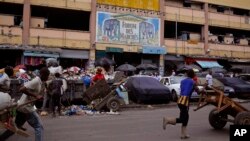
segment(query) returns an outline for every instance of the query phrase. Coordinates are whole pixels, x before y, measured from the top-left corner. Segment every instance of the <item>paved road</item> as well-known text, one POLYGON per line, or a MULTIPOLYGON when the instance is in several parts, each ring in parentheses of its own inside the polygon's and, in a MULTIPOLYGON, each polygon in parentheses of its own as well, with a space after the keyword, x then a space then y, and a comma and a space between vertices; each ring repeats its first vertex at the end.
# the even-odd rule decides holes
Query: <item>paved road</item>
MULTIPOLYGON (((172 126, 167 127, 166 132, 162 128, 162 117, 166 115, 171 116, 178 116, 179 112, 176 106, 169 106, 171 107, 152 108, 152 107, 141 109, 127 109, 124 111, 120 112, 120 115, 97 115, 91 116, 87 115, 81 116, 76 116, 56 118, 44 117, 42 118, 45 126, 45 141, 114 141, 167 141, 165 140, 174 141, 179 141, 180 131, 180 125, 172 126)), ((189 140, 196 141, 229 141, 229 127, 230 123, 226 125, 224 129, 220 131, 212 129, 208 122, 208 114, 211 109, 215 107, 212 106, 208 106, 196 112, 193 111, 194 107, 191 107, 190 111, 190 115, 189 130, 191 137, 189 140)), ((12 136, 8 141, 34 141, 33 130, 27 125, 24 126, 28 128, 28 132, 32 134, 32 136, 28 138, 24 138, 20 136, 16 135, 12 136)), ((250 103, 241 104, 250 110, 250 103)))

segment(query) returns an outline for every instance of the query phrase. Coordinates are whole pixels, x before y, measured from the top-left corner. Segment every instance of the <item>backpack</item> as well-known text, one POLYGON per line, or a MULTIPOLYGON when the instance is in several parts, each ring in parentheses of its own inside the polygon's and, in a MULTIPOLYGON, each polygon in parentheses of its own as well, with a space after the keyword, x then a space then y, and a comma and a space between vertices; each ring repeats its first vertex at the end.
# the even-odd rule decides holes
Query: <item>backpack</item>
POLYGON ((55 79, 54 81, 53 79, 49 87, 50 93, 52 95, 62 95, 62 87, 63 83, 61 79, 55 79))

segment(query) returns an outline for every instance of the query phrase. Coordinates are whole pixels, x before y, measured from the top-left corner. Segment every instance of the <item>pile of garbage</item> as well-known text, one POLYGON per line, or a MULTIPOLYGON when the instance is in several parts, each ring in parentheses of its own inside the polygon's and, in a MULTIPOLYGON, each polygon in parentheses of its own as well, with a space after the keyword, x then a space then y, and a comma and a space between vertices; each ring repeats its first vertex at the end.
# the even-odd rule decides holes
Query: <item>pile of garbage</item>
MULTIPOLYGON (((72 105, 68 107, 67 107, 63 110, 62 111, 62 116, 82 116, 87 115, 91 116, 96 115, 120 115, 120 113, 118 112, 113 112, 112 110, 107 112, 108 111, 98 111, 94 109, 90 106, 78 105, 72 105)), ((43 111, 43 112, 40 113, 41 116, 48 116, 48 113, 43 111)))

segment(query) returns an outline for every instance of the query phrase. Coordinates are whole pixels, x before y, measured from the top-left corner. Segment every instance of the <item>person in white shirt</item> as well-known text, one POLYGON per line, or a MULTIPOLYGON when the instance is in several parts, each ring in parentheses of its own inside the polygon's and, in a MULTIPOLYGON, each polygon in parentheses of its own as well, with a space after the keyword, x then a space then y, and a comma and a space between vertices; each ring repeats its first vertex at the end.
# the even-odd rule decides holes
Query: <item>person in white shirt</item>
POLYGON ((173 70, 172 69, 172 74, 170 75, 175 76, 176 74, 174 70, 173 70))
POLYGON ((212 72, 210 69, 209 72, 206 76, 206 81, 208 85, 208 87, 211 87, 213 85, 213 81, 212 72))
MULTIPOLYGON (((35 78, 28 82, 24 84, 24 86, 20 88, 20 91, 24 93, 21 98, 20 100, 24 99, 22 100, 24 101, 23 103, 31 99, 37 99, 37 100, 42 98, 44 94, 44 90, 45 88, 43 84, 44 83, 47 81, 49 76, 50 72, 47 67, 45 67, 40 70, 40 76, 36 76, 35 78)), ((42 141, 43 139, 43 126, 41 122, 41 120, 39 116, 35 110, 33 104, 29 104, 29 105, 24 106, 18 110, 26 115, 26 119, 29 124, 34 128, 35 132, 35 141, 42 141)))
POLYGON ((11 81, 10 83, 10 79, 9 77, 13 76, 14 72, 13 74, 13 68, 11 67, 6 67, 4 70, 4 72, 2 76, 0 78, 0 109, 7 107, 11 102, 11 96, 9 95, 10 85, 11 81))
MULTIPOLYGON (((26 105, 21 107, 17 109, 17 115, 15 121, 17 128, 22 127, 26 121, 30 124, 29 125, 33 127, 35 131, 35 141, 43 141, 43 135, 44 129, 40 118, 34 107, 34 104, 28 104, 26 105)), ((33 100, 37 100, 42 98, 44 93, 43 89, 42 84, 46 82, 50 73, 48 69, 48 68, 45 67, 40 70, 40 76, 37 76, 30 81, 26 82, 20 89, 20 92, 24 93, 18 102, 19 105, 23 104, 33 99, 33 100)), ((15 133, 7 129, 0 137, 0 140, 3 141, 7 139, 15 133)))

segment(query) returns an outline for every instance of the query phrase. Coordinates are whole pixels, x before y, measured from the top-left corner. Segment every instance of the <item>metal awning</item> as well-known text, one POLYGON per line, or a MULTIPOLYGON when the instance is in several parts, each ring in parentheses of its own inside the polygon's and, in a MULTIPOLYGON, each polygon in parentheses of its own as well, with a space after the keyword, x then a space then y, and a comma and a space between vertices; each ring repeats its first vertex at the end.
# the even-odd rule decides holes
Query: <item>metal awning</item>
POLYGON ((184 64, 180 64, 177 66, 177 70, 180 71, 191 69, 192 69, 196 72, 198 72, 202 70, 202 68, 197 65, 193 64, 188 65, 184 64))
POLYGON ((59 48, 54 48, 56 47, 50 48, 52 47, 37 46, 26 46, 18 45, 14 45, 2 44, 4 45, 0 45, 0 49, 9 50, 19 50, 28 51, 33 52, 31 51, 38 52, 43 52, 56 53, 60 53, 61 51, 61 49, 59 48))
POLYGON ((217 61, 202 61, 198 60, 200 61, 195 61, 203 68, 209 68, 218 67, 223 68, 223 66, 219 65, 217 61))
POLYGON ((80 59, 89 59, 89 51, 81 50, 76 50, 62 49, 62 51, 60 55, 60 58, 65 58, 80 59))
POLYGON ((54 58, 58 58, 59 57, 59 53, 53 53, 47 52, 33 51, 24 51, 23 54, 24 56, 35 57, 39 57, 54 58))

